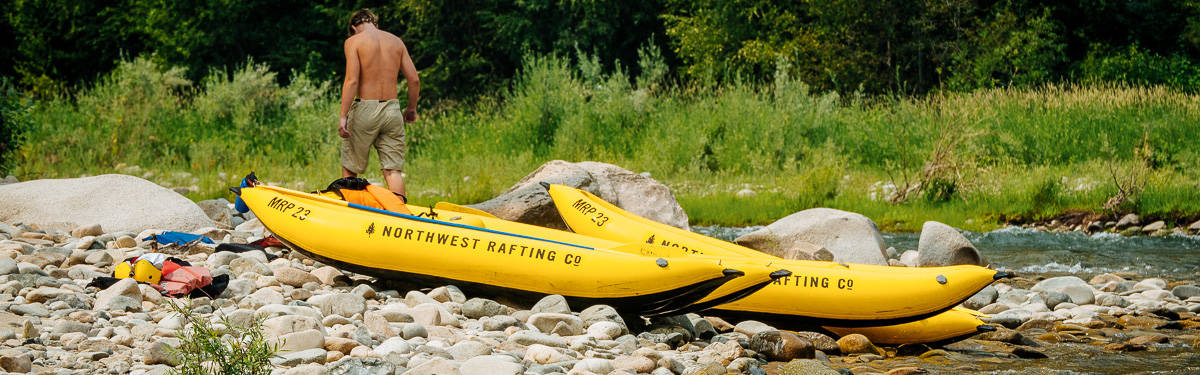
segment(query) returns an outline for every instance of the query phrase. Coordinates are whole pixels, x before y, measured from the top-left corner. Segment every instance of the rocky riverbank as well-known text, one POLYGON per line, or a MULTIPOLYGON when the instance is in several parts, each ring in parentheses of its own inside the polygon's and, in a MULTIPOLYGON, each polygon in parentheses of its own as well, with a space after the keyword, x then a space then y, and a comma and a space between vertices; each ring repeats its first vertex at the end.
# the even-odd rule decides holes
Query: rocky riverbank
MULTIPOLYGON (((1075 362, 1079 356, 1120 359, 1180 352, 1174 359, 1193 371, 1199 366, 1200 290, 1194 280, 1130 279, 1111 273, 1086 281, 1073 277, 1009 280, 987 288, 964 304, 988 313, 999 331, 943 346, 877 347, 857 334, 838 339, 812 332, 790 333, 752 321, 732 322, 696 315, 657 320, 640 329, 607 306, 568 306, 560 296, 549 296, 534 306, 506 306, 499 297, 466 296, 453 285, 397 288, 368 277, 343 272, 282 248, 240 253, 217 252, 207 245, 159 249, 232 278, 228 289, 219 297, 190 300, 193 310, 216 324, 223 316, 243 323, 260 316, 266 338, 281 343, 275 372, 286 374, 616 374, 833 373, 839 369, 857 374, 985 371, 1054 361, 1075 362)), ((154 289, 127 280, 103 290, 85 287, 92 278, 109 274, 115 261, 151 251, 147 233, 106 232, 98 225, 80 226, 71 231, 45 230, 19 223, 0 224, 0 365, 7 372, 58 374, 162 374, 178 363, 167 349, 175 347, 186 325, 154 289)), ((262 236, 262 226, 253 218, 232 230, 209 228, 196 231, 223 242, 244 243, 262 236)))

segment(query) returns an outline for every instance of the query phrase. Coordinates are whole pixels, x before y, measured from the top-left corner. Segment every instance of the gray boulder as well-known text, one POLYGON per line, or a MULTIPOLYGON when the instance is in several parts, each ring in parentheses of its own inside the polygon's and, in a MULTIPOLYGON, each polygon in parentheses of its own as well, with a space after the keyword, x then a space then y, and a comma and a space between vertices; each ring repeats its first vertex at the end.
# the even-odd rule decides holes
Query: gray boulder
POLYGON ((876 224, 868 218, 860 214, 828 208, 813 208, 794 213, 760 229, 737 238, 736 243, 767 253, 776 255, 783 254, 787 249, 795 247, 797 242, 803 241, 825 248, 833 254, 834 262, 887 265, 886 249, 880 232, 876 224))
POLYGON ((977 310, 994 302, 998 299, 999 294, 995 287, 988 285, 963 303, 965 307, 977 310))
POLYGON ((1094 303, 1095 299, 1092 289, 1087 282, 1076 276, 1061 276, 1047 279, 1040 282, 1030 289, 1034 292, 1054 292, 1063 293, 1069 296, 1072 303, 1082 305, 1094 303))
POLYGON ((1124 215, 1116 224, 1114 229, 1120 230, 1128 228, 1134 226, 1140 225, 1140 218, 1135 214, 1131 214, 1124 215))
POLYGON ((41 229, 58 229, 69 231, 81 224, 99 224, 106 230, 112 232, 122 231, 139 232, 154 228, 168 228, 181 231, 191 231, 214 225, 199 206, 176 192, 137 177, 113 174, 82 178, 37 180, 0 186, 0 202, 7 202, 0 206, 0 221, 15 222, 38 225, 41 229))
POLYGON ((138 312, 142 311, 142 294, 136 281, 131 278, 121 279, 121 280, 102 291, 96 293, 95 302, 95 310, 108 311, 134 311, 138 312))
POLYGON ((496 198, 470 206, 480 209, 507 220, 561 229, 566 229, 549 195, 539 183, 543 182, 563 184, 588 191, 602 199, 640 216, 662 223, 688 230, 688 218, 674 196, 666 186, 650 178, 610 164, 595 162, 572 163, 556 159, 543 165, 496 198))
POLYGON ((196 203, 212 221, 216 223, 222 228, 233 228, 232 221, 233 211, 230 207, 230 203, 226 199, 218 198, 219 199, 204 200, 196 203))
POLYGON ((1186 300, 1192 297, 1200 296, 1200 287, 1193 285, 1178 285, 1172 289, 1172 294, 1181 300, 1186 300))
POLYGON ((956 229, 945 224, 933 221, 926 221, 923 226, 918 243, 918 265, 922 267, 929 267, 946 266, 967 264, 972 265, 984 265, 982 257, 972 243, 956 229))

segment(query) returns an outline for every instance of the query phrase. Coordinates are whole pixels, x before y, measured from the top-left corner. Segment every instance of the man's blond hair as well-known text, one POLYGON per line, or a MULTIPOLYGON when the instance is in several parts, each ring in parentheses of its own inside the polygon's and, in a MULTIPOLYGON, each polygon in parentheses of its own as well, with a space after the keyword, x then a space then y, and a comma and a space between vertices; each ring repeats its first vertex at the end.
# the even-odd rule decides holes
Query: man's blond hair
POLYGON ((366 23, 370 23, 378 27, 378 18, 370 9, 364 8, 353 13, 350 18, 349 23, 349 31, 352 36, 354 32, 353 27, 366 23))

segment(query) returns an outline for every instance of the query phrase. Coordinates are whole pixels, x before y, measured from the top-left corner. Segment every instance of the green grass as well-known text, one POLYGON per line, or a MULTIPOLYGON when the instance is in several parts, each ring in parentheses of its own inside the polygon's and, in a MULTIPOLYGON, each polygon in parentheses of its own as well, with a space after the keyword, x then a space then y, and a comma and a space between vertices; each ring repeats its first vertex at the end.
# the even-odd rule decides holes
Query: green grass
POLYGON ((222 315, 218 322, 213 322, 192 309, 190 299, 176 301, 168 299, 164 302, 183 318, 186 324, 180 335, 182 343, 179 347, 170 348, 171 354, 179 361, 179 365, 172 369, 171 373, 179 375, 206 375, 227 374, 260 375, 270 374, 274 367, 269 360, 277 355, 278 345, 265 338, 263 331, 263 318, 257 317, 245 324, 234 321, 222 315))
MULTIPOLYGON (((1008 221, 1040 221, 1071 210, 1101 212, 1106 200, 1116 192, 1108 167, 1146 169, 1144 193, 1120 209, 1166 218, 1197 217, 1200 203, 1200 97, 1161 87, 1130 87, 1100 84, 933 94, 926 97, 850 97, 810 92, 807 86, 780 73, 770 85, 735 84, 715 88, 675 86, 661 82, 661 76, 630 77, 621 70, 601 74, 597 62, 583 55, 577 67, 555 57, 528 58, 512 88, 467 104, 423 106, 422 121, 409 127, 408 187, 414 203, 429 204, 441 200, 472 204, 495 196, 548 160, 603 161, 652 176, 672 187, 694 224, 746 225, 767 223, 807 207, 831 207, 862 213, 889 230, 918 230, 924 221, 935 220, 972 230, 992 229, 1008 221), (903 203, 889 203, 885 186, 918 180, 924 172, 935 188, 915 192, 903 203), (746 187, 759 193, 741 199, 735 194, 746 187)), ((332 85, 311 82, 303 76, 280 88, 268 68, 250 63, 229 76, 213 75, 198 83, 187 82, 180 71, 137 59, 122 63, 112 74, 74 96, 40 101, 26 115, 31 124, 18 151, 15 173, 21 179, 65 177, 115 172, 135 174, 167 186, 194 186, 193 199, 229 196, 225 189, 253 169, 266 181, 307 190, 319 189, 338 176, 337 99, 332 85)), ((366 178, 383 181, 373 160, 366 178)))

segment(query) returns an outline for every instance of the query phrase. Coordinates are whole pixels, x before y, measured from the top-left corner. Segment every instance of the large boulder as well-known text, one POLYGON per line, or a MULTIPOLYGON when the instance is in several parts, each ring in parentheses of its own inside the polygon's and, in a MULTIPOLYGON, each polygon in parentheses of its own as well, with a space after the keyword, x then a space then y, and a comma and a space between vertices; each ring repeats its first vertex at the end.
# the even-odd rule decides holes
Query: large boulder
POLYGON ((610 164, 595 162, 572 163, 556 159, 543 165, 496 198, 470 206, 485 211, 504 219, 553 228, 566 229, 549 195, 539 183, 544 182, 561 184, 585 190, 611 203, 640 216, 662 223, 688 230, 688 218, 670 190, 664 185, 650 178, 610 164))
POLYGON ((919 239, 918 248, 918 265, 922 267, 930 267, 960 265, 984 265, 983 258, 971 242, 956 229, 940 222, 926 221, 923 226, 919 239))
POLYGON ((198 205, 176 192, 140 178, 131 176, 111 174, 84 178, 36 180, 0 186, 0 203, 0 221, 35 224, 44 229, 61 229, 68 232, 82 224, 98 224, 108 232, 131 232, 138 233, 148 229, 161 228, 183 231, 191 231, 215 225, 198 205))
POLYGON ((806 242, 822 247, 832 253, 834 261, 848 263, 887 265, 886 247, 877 225, 870 219, 860 214, 828 208, 812 208, 792 214, 760 229, 737 238, 735 243, 767 253, 777 255, 785 254, 789 249, 797 248, 799 242, 806 242))

